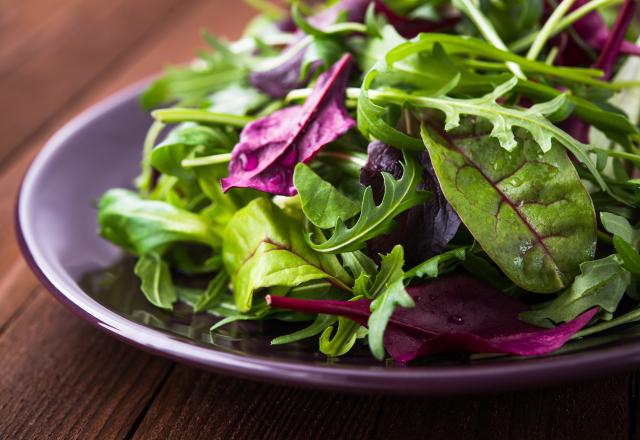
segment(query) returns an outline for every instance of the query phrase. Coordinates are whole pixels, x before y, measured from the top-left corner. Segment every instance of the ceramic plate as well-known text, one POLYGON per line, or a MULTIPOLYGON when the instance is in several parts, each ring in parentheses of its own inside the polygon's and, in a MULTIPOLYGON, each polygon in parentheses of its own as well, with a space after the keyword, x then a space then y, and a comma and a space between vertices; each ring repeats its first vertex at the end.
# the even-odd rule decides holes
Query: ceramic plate
POLYGON ((171 314, 153 308, 146 302, 132 273, 132 260, 97 235, 95 203, 104 191, 113 187, 129 187, 138 170, 143 139, 150 122, 150 116, 139 107, 137 98, 143 86, 139 84, 122 91, 77 117, 52 138, 33 163, 24 180, 17 204, 17 232, 26 259, 44 284, 62 303, 79 316, 119 339, 153 353, 220 373, 269 382, 348 391, 442 394, 500 391, 564 382, 623 371, 640 366, 640 326, 633 326, 597 337, 571 343, 553 355, 534 358, 492 357, 450 357, 434 358, 403 366, 375 361, 365 349, 338 360, 328 360, 317 352, 317 338, 305 343, 274 347, 270 345, 271 338, 295 328, 290 324, 269 322, 232 324, 211 334, 208 330, 216 318, 206 314, 193 316, 187 306, 179 307, 171 314))

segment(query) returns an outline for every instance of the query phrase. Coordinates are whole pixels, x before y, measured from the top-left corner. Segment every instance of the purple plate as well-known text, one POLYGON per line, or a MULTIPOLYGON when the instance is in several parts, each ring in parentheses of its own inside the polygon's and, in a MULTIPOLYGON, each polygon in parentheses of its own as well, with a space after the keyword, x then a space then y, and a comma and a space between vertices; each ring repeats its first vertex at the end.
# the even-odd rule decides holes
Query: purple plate
POLYGON ((347 391, 440 394, 491 392, 560 383, 628 370, 640 366, 640 325, 627 327, 596 337, 572 342, 553 355, 534 358, 497 357, 467 358, 438 357, 405 366, 376 362, 365 349, 338 360, 328 360, 317 352, 316 341, 273 347, 268 342, 275 336, 290 330, 295 324, 275 323, 237 323, 210 334, 209 328, 216 318, 206 314, 193 316, 187 305, 170 314, 147 305, 132 274, 132 261, 112 245, 97 236, 95 202, 105 190, 114 187, 128 187, 137 173, 143 139, 150 122, 148 114, 140 109, 137 98, 144 84, 137 84, 113 96, 74 119, 51 139, 33 163, 23 182, 17 205, 17 233, 25 257, 42 282, 59 300, 80 317, 120 339, 150 352, 216 372, 252 379, 278 383, 347 391))

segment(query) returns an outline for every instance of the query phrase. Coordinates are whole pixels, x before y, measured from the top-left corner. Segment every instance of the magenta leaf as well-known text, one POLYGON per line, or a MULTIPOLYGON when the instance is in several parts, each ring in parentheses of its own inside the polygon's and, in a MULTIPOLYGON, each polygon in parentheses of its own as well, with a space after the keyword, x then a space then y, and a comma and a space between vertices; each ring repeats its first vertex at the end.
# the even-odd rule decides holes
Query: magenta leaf
MULTIPOLYGON (((574 23, 572 27, 581 40, 600 55, 598 64, 603 63, 598 67, 607 70, 605 63, 613 62, 619 54, 640 56, 640 47, 630 42, 624 40, 624 32, 633 16, 633 12, 635 8, 635 0, 627 0, 621 9, 613 29, 609 30, 603 18, 598 12, 594 11, 586 15, 574 23), (615 37, 616 32, 620 37, 615 37)), ((556 61, 559 65, 577 66, 590 64, 589 56, 573 39, 569 32, 563 32, 559 38, 559 51, 556 61)), ((571 7, 572 11, 586 4, 588 0, 576 0, 571 7)))
POLYGON ((221 179, 224 192, 233 187, 247 187, 270 193, 291 196, 297 194, 293 182, 293 172, 297 163, 310 161, 325 145, 335 140, 355 126, 355 122, 348 114, 343 106, 344 94, 352 55, 346 54, 327 71, 320 76, 312 92, 303 105, 285 108, 249 124, 242 131, 239 142, 234 148, 227 178, 221 179))
MULTIPOLYGON (((481 353, 501 353, 526 356, 546 354, 558 349, 591 320, 599 309, 593 308, 567 323, 549 329, 537 327, 519 320, 517 315, 528 309, 527 305, 516 300, 480 280, 464 275, 455 275, 442 278, 417 286, 406 288, 415 303, 414 308, 397 308, 388 323, 384 338, 385 349, 396 361, 407 362, 430 354, 448 352, 481 353)), ((370 313, 370 300, 364 299, 354 301, 304 300, 269 295, 267 301, 271 307, 341 316, 366 326, 370 313)))

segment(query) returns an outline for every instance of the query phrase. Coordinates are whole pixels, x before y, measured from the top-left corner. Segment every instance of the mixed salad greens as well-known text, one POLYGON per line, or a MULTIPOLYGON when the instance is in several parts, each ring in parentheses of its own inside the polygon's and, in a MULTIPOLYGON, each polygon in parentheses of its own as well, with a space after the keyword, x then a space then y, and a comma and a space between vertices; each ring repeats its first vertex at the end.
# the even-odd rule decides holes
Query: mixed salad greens
POLYGON ((555 350, 569 340, 640 320, 638 207, 640 203, 640 61, 633 19, 637 2, 628 0, 360 0, 297 2, 289 9, 264 0, 251 2, 263 9, 239 41, 229 43, 204 34, 211 47, 187 67, 172 67, 152 83, 140 99, 155 119, 146 137, 137 191, 111 189, 99 201, 100 235, 140 258, 134 268, 144 294, 153 305, 170 311, 178 300, 222 318, 211 331, 239 320, 279 320, 302 323, 299 331, 276 338, 272 344, 286 344, 319 335, 319 350, 330 358, 346 354, 357 344, 367 344, 376 359, 389 355, 400 363, 438 352, 541 354, 555 350), (200 289, 185 288, 176 282, 178 275, 206 281, 200 289))

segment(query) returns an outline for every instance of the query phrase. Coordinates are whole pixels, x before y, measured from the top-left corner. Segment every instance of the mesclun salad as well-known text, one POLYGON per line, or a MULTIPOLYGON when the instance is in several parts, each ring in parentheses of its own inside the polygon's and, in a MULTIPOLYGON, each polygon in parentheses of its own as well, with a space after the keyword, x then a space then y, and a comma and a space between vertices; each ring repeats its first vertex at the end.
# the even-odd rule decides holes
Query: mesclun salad
POLYGON ((356 345, 367 344, 374 356, 404 362, 434 353, 450 352, 534 355, 551 352, 572 338, 585 336, 640 319, 639 178, 640 48, 630 41, 638 34, 632 25, 636 2, 616 0, 388 0, 345 0, 326 4, 297 2, 289 10, 260 0, 264 12, 249 25, 242 40, 230 43, 205 35, 212 48, 188 67, 170 68, 143 93, 142 103, 155 118, 146 138, 137 190, 111 189, 99 201, 100 234, 139 258, 134 269, 148 301, 168 311, 179 301, 221 318, 211 331, 239 320, 277 320, 301 322, 299 331, 277 337, 272 344, 284 344, 319 336, 319 351, 330 357, 345 355, 356 345), (178 275, 206 281, 201 289, 185 288, 175 281, 178 275))

